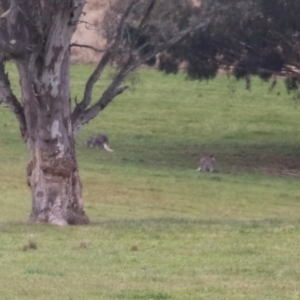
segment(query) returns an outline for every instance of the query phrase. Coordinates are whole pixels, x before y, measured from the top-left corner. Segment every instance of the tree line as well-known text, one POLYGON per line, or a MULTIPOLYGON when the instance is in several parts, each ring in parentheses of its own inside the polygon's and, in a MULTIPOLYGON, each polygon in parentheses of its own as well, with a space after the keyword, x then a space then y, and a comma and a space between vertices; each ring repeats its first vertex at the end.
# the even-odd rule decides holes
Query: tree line
POLYGON ((251 75, 257 75, 265 80, 279 76, 285 76, 288 90, 296 90, 299 86, 300 1, 290 0, 202 0, 200 6, 195 6, 191 0, 115 0, 110 2, 110 8, 98 32, 106 38, 107 43, 104 49, 95 49, 88 45, 71 44, 71 39, 83 13, 85 0, 0 0, 0 101, 9 108, 15 116, 20 128, 20 132, 29 149, 30 159, 27 168, 27 180, 32 196, 32 207, 30 218, 31 222, 46 222, 58 225, 77 224, 88 224, 89 219, 84 210, 82 195, 82 185, 80 180, 75 147, 75 133, 102 112, 113 99, 127 90, 128 86, 124 85, 125 78, 143 64, 154 65, 159 57, 158 68, 167 73, 177 73, 181 63, 185 63, 187 76, 192 79, 213 79, 220 68, 229 70, 238 79, 243 78, 250 84, 251 75), (75 109, 71 110, 70 69, 70 47, 90 47, 104 53, 86 83, 82 99, 73 99, 76 103, 75 109), (115 64, 117 72, 102 94, 93 99, 92 94, 95 83, 100 80, 104 70, 111 63, 115 64), (16 65, 20 80, 21 98, 17 97, 11 87, 9 77, 4 66, 10 61, 16 65))

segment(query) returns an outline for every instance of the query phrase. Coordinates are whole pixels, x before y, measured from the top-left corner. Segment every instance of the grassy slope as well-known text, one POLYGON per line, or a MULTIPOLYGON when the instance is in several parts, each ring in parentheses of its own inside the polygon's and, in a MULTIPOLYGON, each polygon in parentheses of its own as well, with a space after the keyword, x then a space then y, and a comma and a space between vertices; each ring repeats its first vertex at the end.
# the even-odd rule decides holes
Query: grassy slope
MULTIPOLYGON (((120 96, 94 121, 89 124, 77 137, 77 147, 86 204, 86 210, 92 221, 91 226, 63 228, 31 225, 24 223, 30 211, 30 195, 25 183, 26 147, 21 142, 15 121, 5 108, 0 107, 0 206, 0 295, 1 299, 212 299, 299 299, 300 264, 299 260, 300 198, 298 178, 278 176, 284 170, 299 171, 297 156, 299 152, 298 129, 299 111, 296 104, 285 94, 283 86, 277 86, 276 91, 268 92, 265 84, 257 81, 251 92, 244 91, 243 84, 222 78, 206 83, 185 81, 183 76, 167 76, 151 71, 141 71, 135 90, 120 96), (84 140, 98 132, 104 132, 109 135, 114 153, 83 148, 84 140), (218 161, 218 172, 214 174, 200 174, 195 171, 201 153, 215 153, 218 161), (22 251, 30 236, 37 244, 37 250, 22 251)), ((72 95, 80 95, 91 68, 76 66, 73 70, 72 95)), ((97 87, 96 94, 108 83, 110 73, 97 87)), ((10 76, 17 82, 13 69, 10 76)))

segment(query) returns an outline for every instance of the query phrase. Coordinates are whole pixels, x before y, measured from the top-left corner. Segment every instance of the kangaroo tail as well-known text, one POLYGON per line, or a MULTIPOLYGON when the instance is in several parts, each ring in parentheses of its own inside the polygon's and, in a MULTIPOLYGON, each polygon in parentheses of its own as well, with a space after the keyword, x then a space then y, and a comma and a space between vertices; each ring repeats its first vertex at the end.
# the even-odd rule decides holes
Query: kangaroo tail
POLYGON ((114 150, 110 148, 108 144, 106 143, 104 143, 103 146, 106 151, 113 152, 114 150))

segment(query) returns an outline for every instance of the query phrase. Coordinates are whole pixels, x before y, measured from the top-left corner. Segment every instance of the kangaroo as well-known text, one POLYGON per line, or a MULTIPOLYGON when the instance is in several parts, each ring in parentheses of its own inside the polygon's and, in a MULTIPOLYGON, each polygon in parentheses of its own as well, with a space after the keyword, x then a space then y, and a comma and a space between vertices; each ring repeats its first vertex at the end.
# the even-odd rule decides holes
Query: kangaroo
POLYGON ((114 150, 110 148, 109 144, 109 140, 107 136, 104 134, 99 134, 97 135, 86 142, 86 147, 91 148, 98 147, 102 147, 107 151, 111 152, 114 151, 114 150))
POLYGON ((197 170, 198 171, 200 172, 201 171, 213 172, 215 167, 215 159, 214 155, 210 155, 212 156, 205 156, 201 157, 201 158, 199 162, 199 166, 197 170))

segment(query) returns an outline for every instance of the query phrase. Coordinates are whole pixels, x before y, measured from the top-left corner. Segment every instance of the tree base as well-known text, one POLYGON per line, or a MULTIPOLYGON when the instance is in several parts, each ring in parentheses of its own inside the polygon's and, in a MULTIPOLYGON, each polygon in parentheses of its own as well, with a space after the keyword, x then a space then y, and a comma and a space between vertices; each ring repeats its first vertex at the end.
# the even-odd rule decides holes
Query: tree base
POLYGON ((69 212, 67 217, 66 219, 62 218, 59 218, 52 215, 47 216, 47 217, 43 214, 37 215, 39 214, 31 214, 30 219, 29 217, 29 222, 34 223, 46 223, 59 226, 76 225, 86 225, 90 223, 89 219, 83 210, 79 212, 69 212))

